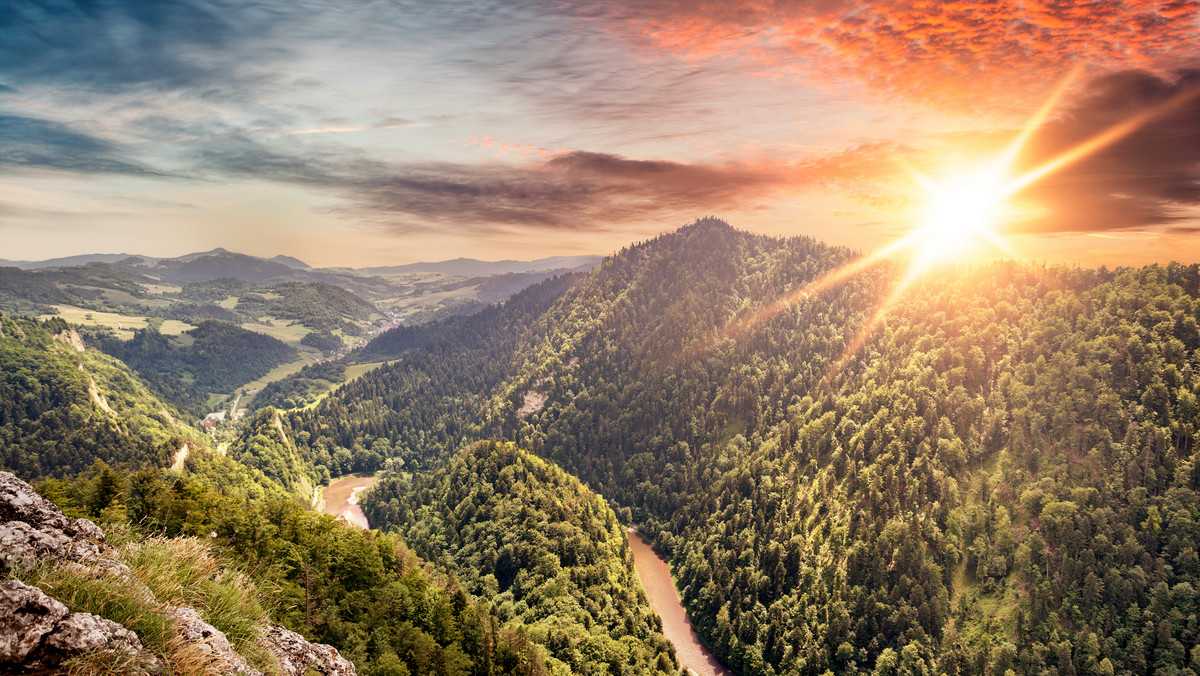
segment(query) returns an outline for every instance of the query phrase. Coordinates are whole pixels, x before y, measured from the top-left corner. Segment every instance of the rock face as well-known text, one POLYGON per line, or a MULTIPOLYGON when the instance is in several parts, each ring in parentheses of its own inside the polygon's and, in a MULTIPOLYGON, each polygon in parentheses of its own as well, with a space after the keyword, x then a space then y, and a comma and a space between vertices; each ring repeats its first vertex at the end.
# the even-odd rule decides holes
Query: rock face
POLYGON ((290 676, 304 676, 312 672, 326 676, 355 676, 356 672, 353 664, 340 655, 336 649, 329 645, 308 643, 302 636, 279 626, 273 626, 263 638, 262 644, 276 656, 284 673, 290 676))
POLYGON ((54 664, 71 655, 102 649, 112 650, 132 655, 141 652, 142 646, 137 636, 115 622, 87 613, 69 613, 65 605, 45 594, 39 589, 15 580, 0 581, 0 671, 8 672, 38 669, 54 664))
MULTIPOLYGON (((72 519, 10 472, 0 472, 0 574, 17 575, 35 565, 49 560, 80 575, 118 577, 126 588, 138 588, 148 606, 158 604, 152 591, 134 577, 129 567, 117 559, 119 554, 107 545, 103 531, 88 519, 72 519)), ((0 581, 0 673, 48 672, 69 656, 103 649, 144 657, 142 673, 167 669, 160 659, 143 654, 139 637, 117 623, 89 613, 70 613, 68 608, 39 589, 16 580, 0 581)), ((187 647, 183 648, 204 665, 204 674, 263 676, 237 653, 222 632, 205 621, 195 609, 162 605, 162 613, 171 618, 187 647)), ((355 676, 355 667, 331 646, 309 643, 298 634, 274 625, 259 640, 279 661, 284 673, 291 675, 355 676)))
POLYGON ((67 518, 56 506, 36 493, 31 486, 7 472, 0 472, 0 573, 26 568, 43 559, 60 559, 74 561, 84 561, 97 558, 107 547, 103 531, 89 520, 67 518))
POLYGON ((67 517, 51 502, 41 496, 28 484, 9 472, 0 471, 0 521, 21 521, 37 529, 59 530, 72 538, 85 538, 104 544, 104 532, 92 522, 86 519, 74 519, 67 517))

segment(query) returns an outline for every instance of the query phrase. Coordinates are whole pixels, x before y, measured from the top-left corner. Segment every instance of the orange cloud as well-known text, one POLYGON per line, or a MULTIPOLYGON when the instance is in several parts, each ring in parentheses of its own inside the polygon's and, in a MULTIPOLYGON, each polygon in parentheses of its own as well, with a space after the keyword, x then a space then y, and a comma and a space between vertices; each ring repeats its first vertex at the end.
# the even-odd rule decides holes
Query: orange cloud
POLYGON ((1092 74, 1131 68, 1157 69, 1181 66, 1196 56, 1194 42, 1200 35, 1200 4, 1194 1, 1100 0, 1085 2, 1061 0, 909 0, 867 3, 766 0, 750 4, 734 0, 701 1, 650 0, 607 17, 608 25, 642 46, 693 61, 739 58, 765 75, 794 75, 830 87, 865 87, 877 94, 962 109, 990 110, 998 103, 1016 107, 1036 100, 1078 61, 1090 65, 1092 74))

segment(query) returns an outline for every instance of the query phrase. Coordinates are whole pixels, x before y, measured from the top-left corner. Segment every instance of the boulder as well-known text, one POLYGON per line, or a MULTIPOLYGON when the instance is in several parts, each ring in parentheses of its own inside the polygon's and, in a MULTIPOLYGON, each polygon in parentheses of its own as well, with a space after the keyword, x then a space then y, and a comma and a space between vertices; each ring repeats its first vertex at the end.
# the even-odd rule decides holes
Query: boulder
POLYGON ((0 581, 0 665, 13 665, 25 662, 30 655, 41 646, 44 638, 53 631, 59 622, 69 614, 66 606, 48 596, 39 589, 15 580, 0 581))
POLYGON ((86 519, 74 519, 65 516, 58 507, 38 494, 30 485, 9 472, 0 471, 0 521, 20 521, 40 530, 58 530, 74 539, 78 538, 91 540, 104 545, 104 532, 94 523, 86 519))
POLYGON ((301 636, 280 626, 272 626, 262 640, 262 645, 277 658, 284 673, 288 676, 304 676, 314 672, 323 676, 356 676, 355 666, 341 655, 336 648, 328 645, 310 643, 301 636))
POLYGON ((135 656, 143 649, 141 643, 136 635, 116 622, 88 613, 71 613, 59 623, 46 638, 45 643, 47 647, 61 653, 70 654, 80 653, 98 649, 107 649, 135 656))

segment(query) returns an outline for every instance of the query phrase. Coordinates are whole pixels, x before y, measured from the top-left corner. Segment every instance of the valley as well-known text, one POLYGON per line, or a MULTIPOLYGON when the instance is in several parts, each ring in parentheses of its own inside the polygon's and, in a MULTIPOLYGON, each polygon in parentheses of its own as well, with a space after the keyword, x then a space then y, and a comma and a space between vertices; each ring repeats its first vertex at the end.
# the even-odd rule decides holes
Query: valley
MULTIPOLYGON (((274 336, 213 318, 171 336, 141 328, 127 339, 58 317, 0 316, 0 462, 70 511, 118 529, 209 537, 212 546, 269 570, 291 600, 278 613, 284 627, 335 646, 366 671, 402 664, 412 674, 434 653, 466 675, 508 659, 505 673, 815 674, 832 673, 1136 673, 1152 665, 1186 668, 1197 634, 1189 619, 1200 583, 1197 436, 1200 394, 1200 265, 1108 270, 1001 263, 927 274, 873 326, 876 309, 904 271, 883 262, 827 287, 822 281, 857 255, 807 238, 769 239, 702 218, 682 229, 621 250, 592 271, 552 275, 472 314, 362 330, 360 347, 292 366, 317 350, 302 341, 334 316, 318 304, 350 292, 303 285, 242 292, 276 304, 293 294, 300 323, 274 336), (369 608, 409 604, 418 569, 432 571, 447 607, 429 606, 418 636, 369 608), (190 422, 198 395, 225 392, 244 414, 203 432, 190 422)), ((191 288, 192 298, 220 295, 223 304, 238 281, 191 288)))

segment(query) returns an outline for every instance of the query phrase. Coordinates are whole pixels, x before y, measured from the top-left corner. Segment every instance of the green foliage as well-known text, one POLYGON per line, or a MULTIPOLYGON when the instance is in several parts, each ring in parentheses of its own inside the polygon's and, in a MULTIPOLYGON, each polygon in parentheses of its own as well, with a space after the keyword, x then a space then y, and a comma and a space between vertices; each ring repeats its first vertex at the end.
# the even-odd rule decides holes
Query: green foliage
MULTIPOLYGON (((326 515, 311 512, 292 500, 228 497, 193 480, 159 471, 143 471, 121 480, 122 491, 113 501, 124 505, 128 520, 139 532, 153 535, 124 546, 126 561, 163 600, 191 603, 235 641, 248 637, 269 617, 312 640, 332 644, 357 665, 359 673, 442 674, 460 676, 511 674, 538 676, 548 674, 546 654, 520 627, 504 627, 491 603, 474 600, 451 578, 436 574, 408 551, 400 539, 374 531, 362 531, 326 515)), ((88 508, 76 498, 94 493, 93 481, 81 487, 67 485, 56 495, 68 512, 88 508)), ((136 610, 134 601, 120 601, 136 610)))
POLYGON ((378 469, 386 457, 367 452, 382 440, 387 444, 388 454, 404 458, 407 467, 419 468, 424 461, 458 448, 465 435, 482 436, 478 421, 488 404, 489 393, 513 374, 512 354, 516 347, 534 338, 530 326, 580 277, 576 275, 556 277, 528 289, 500 305, 490 307, 420 347, 409 350, 392 363, 345 384, 310 410, 296 411, 287 417, 299 445, 311 448, 314 463, 328 467, 330 474, 378 469), (336 457, 345 450, 344 459, 336 457))
POLYGON ((806 238, 779 239, 751 236, 709 219, 623 251, 553 302, 522 316, 499 311, 400 359, 395 367, 370 373, 291 422, 314 442, 346 445, 389 436, 409 466, 432 462, 474 438, 505 437, 558 464, 604 494, 670 555, 687 608, 703 640, 740 673, 980 673, 1189 672, 1195 643, 1200 471, 1194 443, 1200 411, 1200 265, 1089 270, 1000 263, 927 276, 912 285, 849 356, 846 349, 894 286, 902 271, 883 264, 817 293, 796 292, 851 257, 806 238))
POLYGON ((346 379, 346 362, 339 360, 306 365, 299 372, 269 384, 256 394, 252 402, 254 408, 273 406, 280 409, 298 408, 313 402, 322 394, 346 379))
POLYGON ((366 322, 373 313, 378 312, 374 305, 339 287, 319 282, 287 282, 270 287, 273 298, 257 294, 242 295, 235 310, 244 316, 253 317, 268 315, 293 320, 317 331, 330 332, 338 328, 351 335, 356 335, 360 332, 355 322, 366 322))
POLYGON ((432 340, 460 326, 464 320, 459 316, 417 325, 406 325, 392 328, 382 333, 354 354, 355 358, 362 361, 393 359, 412 349, 424 346, 432 340))
POLYGON ((113 338, 99 340, 96 346, 142 373, 164 380, 184 383, 201 392, 229 392, 243 384, 260 378, 276 366, 296 358, 297 350, 273 337, 247 330, 227 322, 207 320, 185 334, 194 340, 189 346, 173 345, 169 338, 152 329, 138 330, 131 340, 123 341, 113 338))
POLYGON ((315 348, 323 352, 334 352, 341 349, 345 346, 342 339, 327 331, 322 331, 318 332, 311 332, 305 335, 300 341, 302 345, 315 348))
POLYGON ((113 300, 106 291, 116 291, 140 299, 144 294, 140 284, 152 281, 142 275, 107 264, 98 262, 82 266, 29 271, 11 267, 0 267, 0 311, 25 314, 56 313, 52 305, 69 305, 102 311, 119 310, 127 306, 113 300))
POLYGON ((123 364, 91 348, 80 353, 54 336, 69 337, 70 328, 63 320, 55 318, 44 322, 13 318, 0 313, 0 466, 26 479, 73 476, 89 468, 96 459, 132 468, 168 464, 172 454, 184 443, 201 444, 199 432, 178 422, 171 406, 156 398, 123 364))
POLYGON ((575 673, 662 673, 658 656, 665 657, 666 673, 677 673, 675 658, 648 603, 634 567, 626 535, 606 502, 559 468, 522 451, 511 443, 482 442, 436 470, 409 478, 386 479, 360 502, 372 523, 396 529, 425 558, 452 569, 470 593, 495 599, 502 620, 513 619, 526 627, 532 639, 575 673))

